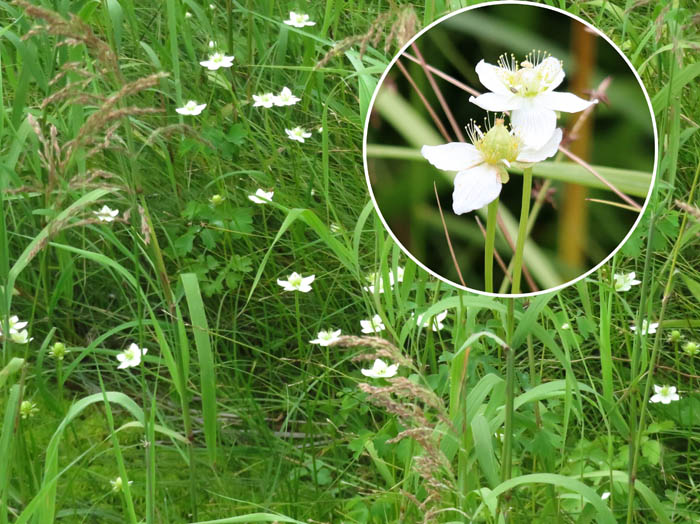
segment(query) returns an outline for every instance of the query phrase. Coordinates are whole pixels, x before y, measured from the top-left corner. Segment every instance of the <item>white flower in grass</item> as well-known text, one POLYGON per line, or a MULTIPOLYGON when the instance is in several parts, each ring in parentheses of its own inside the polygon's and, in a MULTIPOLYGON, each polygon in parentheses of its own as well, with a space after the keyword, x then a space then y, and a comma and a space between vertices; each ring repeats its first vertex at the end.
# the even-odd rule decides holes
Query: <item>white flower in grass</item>
POLYGON ((336 234, 341 232, 342 230, 341 226, 339 224, 335 223, 331 223, 329 227, 329 228, 331 232, 336 234))
POLYGON ((248 195, 248 199, 257 204, 266 204, 272 201, 273 195, 274 195, 274 191, 267 192, 262 189, 258 189, 254 195, 248 195))
MULTIPOLYGON (((115 480, 110 480, 110 483, 112 487, 112 491, 116 493, 121 492, 123 489, 124 485, 123 481, 120 476, 119 476, 114 479, 115 480)), ((128 484, 131 485, 133 484, 133 481, 128 481, 128 484)))
POLYGON ((370 369, 362 369, 361 372, 364 376, 371 378, 388 378, 392 377, 396 375, 398 370, 399 364, 395 364, 389 365, 381 359, 376 359, 370 369))
POLYGON ((384 330, 385 326, 379 314, 375 314, 370 320, 361 320, 361 332, 365 334, 378 333, 384 330))
POLYGON ((666 385, 662 386, 654 385, 654 393, 649 400, 649 402, 654 403, 670 404, 672 401, 676 401, 680 399, 679 395, 677 394, 675 386, 668 386, 666 385))
POLYGON ((285 86, 282 90, 279 95, 274 96, 274 105, 279 106, 288 106, 293 105, 300 101, 301 99, 293 94, 289 88, 285 86))
POLYGON ((9 330, 10 334, 15 333, 27 327, 28 323, 27 321, 20 321, 18 315, 14 315, 9 317, 9 330))
POLYGON ((222 53, 216 52, 209 56, 208 60, 200 61, 200 64, 208 69, 213 71, 217 70, 221 68, 230 68, 233 64, 234 56, 227 56, 222 53))
POLYGON ((297 141, 304 144, 306 138, 311 137, 311 133, 307 132, 302 128, 298 126, 292 129, 285 129, 287 136, 292 140, 297 141))
POLYGON ((293 272, 286 280, 278 279, 277 281, 278 285, 282 286, 285 291, 297 291, 306 293, 312 290, 311 283, 315 280, 315 275, 311 275, 307 277, 303 277, 300 273, 293 272))
POLYGON ((308 14, 296 13, 291 11, 289 15, 289 20, 284 21, 285 24, 299 28, 302 28, 306 26, 312 26, 316 24, 316 22, 310 21, 308 14))
POLYGON ((604 492, 603 494, 602 492, 601 498, 602 500, 606 500, 610 497, 611 493, 609 492, 604 492))
POLYGON ((33 337, 29 337, 28 331, 25 329, 20 331, 10 332, 10 338, 14 343, 19 344, 26 344, 33 340, 33 337))
POLYGON ((137 344, 133 343, 121 353, 117 355, 117 359, 120 363, 117 369, 122 369, 130 367, 135 367, 140 365, 142 358, 147 352, 147 348, 139 348, 137 344))
POLYGON ((175 109, 178 114, 189 116, 194 116, 198 115, 203 111, 207 104, 198 104, 195 100, 190 100, 182 107, 175 109))
POLYGON ((210 9, 212 10, 216 9, 216 5, 212 3, 210 3, 209 6, 210 9))
POLYGON ((636 280, 636 272, 631 272, 627 274, 617 274, 617 273, 613 275, 614 285, 615 290, 619 292, 624 291, 629 291, 632 286, 641 284, 642 281, 636 280))
POLYGON ((258 95, 253 95, 254 102, 253 107, 259 107, 270 108, 275 105, 275 95, 272 93, 265 93, 258 95))
POLYGON ((192 18, 192 16, 193 16, 191 12, 185 12, 185 18, 190 19, 188 18, 192 18))
POLYGON ((568 322, 566 322, 562 324, 561 327, 562 330, 569 330, 571 326, 570 325, 568 322))
POLYGON ((318 133, 322 133, 323 131, 323 127, 319 127, 317 130, 318 133))
POLYGON ((328 330, 322 330, 317 333, 317 338, 310 341, 310 343, 315 344, 322 346, 328 346, 339 339, 341 334, 341 330, 334 330, 330 329, 328 330))
POLYGON ((511 111, 511 124, 520 132, 526 146, 535 149, 540 149, 549 141, 556 126, 556 111, 575 113, 583 110, 596 103, 598 100, 587 101, 571 93, 553 91, 561 84, 565 76, 560 60, 541 52, 531 52, 523 62, 518 63, 513 56, 501 55, 497 65, 488 64, 482 59, 475 68, 480 81, 490 92, 468 99, 486 111, 499 112, 511 111))
POLYGON ((111 209, 105 205, 98 211, 92 211, 99 221, 106 222, 111 222, 115 220, 119 213, 119 209, 111 209))
POLYGON ((212 49, 214 49, 216 46, 216 42, 212 40, 211 39, 208 43, 208 47, 212 49))
POLYGON ((434 332, 441 330, 445 327, 443 323, 448 313, 447 309, 431 318, 424 319, 424 314, 419 314, 416 318, 416 323, 419 327, 424 328, 431 327, 434 332))
MULTIPOLYGON (((642 326, 641 333, 643 335, 651 334, 655 334, 659 325, 659 322, 655 322, 649 323, 645 318, 642 322, 642 326)), ((637 327, 633 324, 630 328, 633 332, 637 332, 637 327)))
POLYGON ((454 179, 453 210, 458 215, 482 208, 497 198, 501 192, 502 184, 507 182, 509 178, 506 168, 513 162, 524 164, 531 164, 539 162, 554 155, 562 138, 562 129, 553 129, 546 143, 538 149, 525 147, 519 134, 507 129, 502 119, 496 119, 494 124, 485 134, 473 124, 467 128, 472 144, 456 142, 435 146, 424 145, 420 152, 432 165, 441 170, 458 172, 454 179))
MULTIPOLYGON (((367 286, 363 286, 363 290, 373 293, 376 291, 380 294, 385 292, 383 279, 380 275, 378 278, 378 273, 374 272, 369 274, 366 278, 371 284, 367 286), (376 280, 378 282, 378 286, 373 285, 376 280)), ((404 274, 404 268, 399 266, 398 266, 395 273, 390 271, 389 276, 389 281, 390 287, 393 287, 396 282, 403 282, 404 274)))

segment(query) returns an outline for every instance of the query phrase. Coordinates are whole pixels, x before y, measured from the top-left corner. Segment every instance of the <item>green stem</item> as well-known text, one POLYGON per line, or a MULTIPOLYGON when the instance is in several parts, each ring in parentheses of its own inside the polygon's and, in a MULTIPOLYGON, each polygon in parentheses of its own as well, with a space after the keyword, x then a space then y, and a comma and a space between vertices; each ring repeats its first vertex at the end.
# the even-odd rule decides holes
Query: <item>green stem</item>
POLYGON ((499 199, 497 198, 488 205, 485 247, 485 291, 491 293, 493 292, 493 261, 495 237, 499 199))
POLYGON ((527 235, 527 225, 528 221, 532 186, 532 167, 523 170, 523 184, 521 208, 518 236, 516 244, 516 249, 514 254, 513 271, 513 280, 511 290, 512 295, 520 293, 520 288, 522 265, 523 254, 525 242, 527 235))

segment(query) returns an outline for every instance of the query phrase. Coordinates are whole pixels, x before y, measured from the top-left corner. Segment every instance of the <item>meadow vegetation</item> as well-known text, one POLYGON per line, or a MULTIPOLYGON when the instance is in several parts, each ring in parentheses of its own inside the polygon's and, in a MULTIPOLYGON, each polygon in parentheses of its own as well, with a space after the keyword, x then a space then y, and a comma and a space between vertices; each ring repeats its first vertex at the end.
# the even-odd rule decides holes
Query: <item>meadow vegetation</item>
POLYGON ((594 23, 624 49, 649 89, 659 133, 658 180, 639 228, 608 265, 568 289, 527 299, 507 300, 465 293, 429 276, 401 253, 372 209, 362 171, 362 130, 374 86, 392 56, 416 31, 447 12, 474 2, 431 0, 424 3, 351 0, 308 2, 166 0, 0 1, 0 333, 0 523, 405 522, 662 522, 700 522, 700 399, 697 364, 700 339, 700 216, 697 185, 700 171, 698 16, 692 0, 549 2, 594 23))

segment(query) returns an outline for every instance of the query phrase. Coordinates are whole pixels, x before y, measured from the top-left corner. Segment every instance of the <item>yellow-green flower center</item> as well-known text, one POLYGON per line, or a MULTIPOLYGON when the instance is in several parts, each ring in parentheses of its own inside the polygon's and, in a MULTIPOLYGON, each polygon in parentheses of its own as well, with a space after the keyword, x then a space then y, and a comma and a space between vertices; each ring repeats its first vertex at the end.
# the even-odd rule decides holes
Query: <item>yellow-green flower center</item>
POLYGON ((505 160, 509 162, 515 161, 518 155, 520 144, 519 139, 508 131, 502 119, 496 119, 494 126, 478 140, 474 144, 483 156, 485 161, 490 164, 496 164, 505 160))

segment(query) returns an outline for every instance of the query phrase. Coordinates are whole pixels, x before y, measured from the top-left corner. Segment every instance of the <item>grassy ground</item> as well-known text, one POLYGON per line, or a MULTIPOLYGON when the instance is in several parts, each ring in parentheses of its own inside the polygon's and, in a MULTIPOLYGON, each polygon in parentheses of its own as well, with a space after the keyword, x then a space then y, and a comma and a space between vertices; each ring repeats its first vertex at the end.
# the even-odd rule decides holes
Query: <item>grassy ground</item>
POLYGON ((191 2, 45 2, 55 13, 0 1, 1 149, 0 292, 3 333, 12 314, 28 322, 29 344, 3 339, 0 367, 1 425, 0 522, 289 522, 700 522, 698 498, 700 402, 696 361, 683 347, 700 339, 700 256, 696 204, 698 169, 697 18, 692 1, 560 3, 602 29, 629 54, 652 95, 661 148, 657 187, 640 229, 609 265, 574 287, 527 301, 503 301, 460 292, 430 278, 401 254, 372 212, 362 174, 361 127, 375 82, 404 37, 462 3, 434 1, 419 5, 353 0, 320 3, 219 1, 213 6, 191 2), (352 338, 327 348, 309 343, 321 329, 341 329, 344 335, 360 335, 360 319, 382 317, 386 342, 352 338), (361 373, 375 354, 401 363, 398 380, 368 380, 361 373), (286 87, 302 99, 295 106, 253 107, 253 96, 286 87), (294 272, 316 275, 310 293, 283 292, 277 281, 294 272), (235 59, 232 68, 209 71, 198 64, 210 54, 209 41, 235 59), (141 365, 119 370, 116 356, 133 343, 149 349, 141 365), (676 386, 681 400, 669 404, 649 403, 654 384, 676 386), (386 282, 404 266, 403 280, 379 294, 364 289, 374 271, 386 282), (412 314, 434 315, 447 309, 444 330, 419 329, 412 314), (634 271, 643 283, 627 291, 614 291, 612 273, 634 271), (290 10, 306 11, 317 25, 298 29, 282 23, 290 10), (200 116, 179 116, 175 110, 191 99, 208 104, 200 116), (118 220, 103 223, 92 213, 105 205, 120 211, 118 220), (255 204, 247 198, 258 189, 275 190, 271 204, 255 204), (284 131, 299 125, 312 133, 303 144, 289 139, 284 131), (630 330, 644 319, 661 324, 654 335, 630 330), (70 351, 59 361, 60 342, 70 351))

